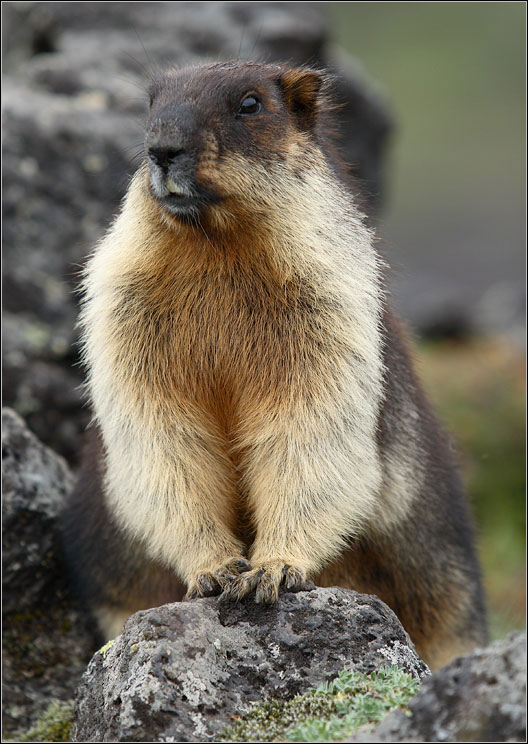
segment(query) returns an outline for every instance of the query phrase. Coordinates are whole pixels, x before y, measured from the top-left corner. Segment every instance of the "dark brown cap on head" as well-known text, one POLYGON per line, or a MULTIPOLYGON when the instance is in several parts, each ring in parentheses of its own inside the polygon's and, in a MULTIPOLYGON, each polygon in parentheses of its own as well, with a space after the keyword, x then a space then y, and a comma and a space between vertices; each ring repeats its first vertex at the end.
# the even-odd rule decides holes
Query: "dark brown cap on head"
POLYGON ((154 78, 149 87, 150 109, 145 138, 145 149, 149 163, 151 191, 165 209, 181 219, 197 219, 210 204, 220 202, 225 195, 218 186, 223 159, 231 154, 241 156, 251 169, 251 162, 268 163, 286 160, 291 145, 299 136, 313 133, 315 142, 321 95, 324 84, 324 74, 308 68, 290 68, 285 65, 269 65, 246 62, 225 62, 209 65, 170 70, 154 78), (207 163, 207 173, 204 178, 204 163, 207 163))

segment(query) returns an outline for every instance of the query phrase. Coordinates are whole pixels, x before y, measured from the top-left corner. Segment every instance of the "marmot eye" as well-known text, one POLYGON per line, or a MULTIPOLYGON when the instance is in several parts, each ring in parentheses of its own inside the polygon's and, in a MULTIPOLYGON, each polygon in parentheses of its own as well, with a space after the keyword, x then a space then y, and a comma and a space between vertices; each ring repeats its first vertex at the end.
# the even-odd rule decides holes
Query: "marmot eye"
POLYGON ((240 105, 238 113, 240 115, 248 115, 257 114, 261 111, 262 106, 259 100, 253 95, 250 95, 243 99, 240 105))

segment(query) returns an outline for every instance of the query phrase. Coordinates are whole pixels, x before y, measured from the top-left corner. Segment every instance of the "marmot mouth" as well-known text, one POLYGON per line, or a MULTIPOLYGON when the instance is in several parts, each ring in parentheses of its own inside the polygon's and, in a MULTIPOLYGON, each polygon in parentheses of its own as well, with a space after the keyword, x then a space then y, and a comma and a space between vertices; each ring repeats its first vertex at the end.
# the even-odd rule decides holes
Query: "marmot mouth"
POLYGON ((200 216, 209 205, 220 202, 220 198, 214 194, 206 192, 202 192, 194 195, 176 194, 170 193, 163 196, 156 196, 156 198, 163 208, 170 212, 174 216, 185 220, 196 219, 200 216))
POLYGON ((182 177, 180 173, 175 175, 171 173, 163 174, 160 169, 151 167, 149 176, 150 190, 152 195, 164 210, 168 211, 171 215, 184 220, 197 219, 209 205, 217 203, 222 200, 215 191, 197 183, 194 177, 182 177))
POLYGON ((200 197, 181 194, 170 193, 165 196, 158 197, 158 201, 167 209, 174 214, 189 212, 199 212, 203 205, 203 202, 200 197))

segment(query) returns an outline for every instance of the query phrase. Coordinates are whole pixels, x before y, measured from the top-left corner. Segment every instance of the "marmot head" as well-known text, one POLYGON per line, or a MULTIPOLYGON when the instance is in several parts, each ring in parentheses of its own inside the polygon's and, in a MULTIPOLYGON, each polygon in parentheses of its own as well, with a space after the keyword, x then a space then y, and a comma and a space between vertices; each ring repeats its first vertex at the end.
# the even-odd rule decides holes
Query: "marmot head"
POLYGON ((319 72, 311 69, 241 62, 229 62, 169 71, 155 77, 149 86, 150 110, 146 128, 145 146, 150 191, 166 215, 184 222, 195 222, 216 212, 216 222, 226 216, 254 212, 281 194, 280 172, 300 176, 310 154, 318 148, 318 125, 324 99, 325 77, 319 72))

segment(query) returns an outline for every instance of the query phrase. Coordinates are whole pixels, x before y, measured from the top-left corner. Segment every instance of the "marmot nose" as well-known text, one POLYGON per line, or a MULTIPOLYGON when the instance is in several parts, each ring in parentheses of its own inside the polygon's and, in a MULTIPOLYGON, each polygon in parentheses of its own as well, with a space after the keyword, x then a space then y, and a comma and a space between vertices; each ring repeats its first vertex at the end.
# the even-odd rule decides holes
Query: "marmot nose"
POLYGON ((183 148, 173 149, 169 148, 151 147, 148 150, 149 158, 167 174, 170 165, 175 165, 187 151, 183 148))

